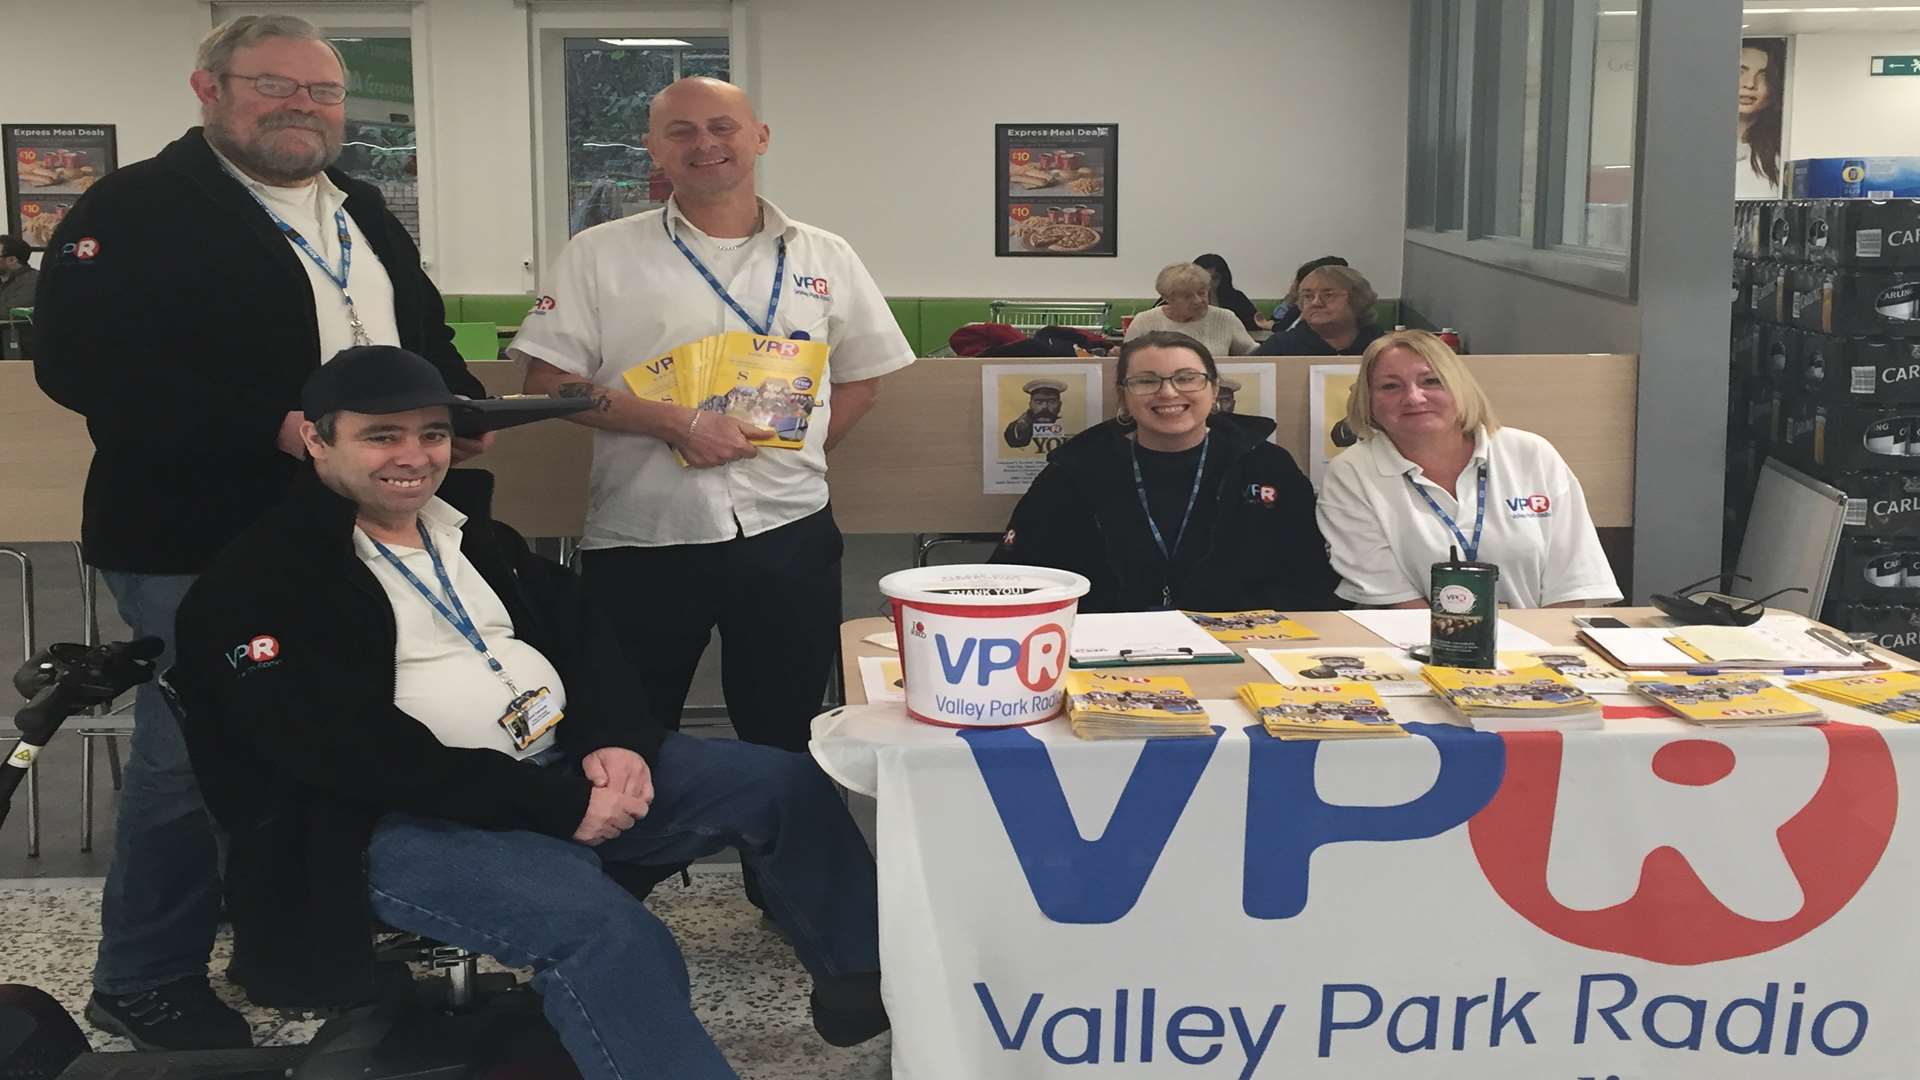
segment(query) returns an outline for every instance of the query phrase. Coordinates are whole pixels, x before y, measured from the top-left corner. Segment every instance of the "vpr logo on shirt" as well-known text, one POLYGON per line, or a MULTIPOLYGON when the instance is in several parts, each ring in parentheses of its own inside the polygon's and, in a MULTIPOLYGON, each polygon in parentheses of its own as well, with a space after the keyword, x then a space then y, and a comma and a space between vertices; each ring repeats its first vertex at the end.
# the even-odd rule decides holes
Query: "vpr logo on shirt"
POLYGON ((1504 500, 1513 518, 1551 516, 1551 500, 1546 494, 1533 494, 1524 496, 1509 498, 1504 500))
POLYGON ((528 315, 546 315, 557 307, 557 301, 550 295, 544 295, 539 297, 529 311, 528 315))
POLYGON ((227 655, 228 663, 242 675, 277 663, 281 654, 281 645, 274 636, 263 634, 254 636, 247 641, 230 649, 227 655))
POLYGON ((823 277, 807 276, 796 274, 793 278, 798 293, 822 299, 832 299, 828 279, 823 277))
POLYGON ((1254 483, 1248 485, 1245 494, 1246 503, 1271 507, 1275 505, 1277 498, 1277 489, 1272 485, 1254 483))

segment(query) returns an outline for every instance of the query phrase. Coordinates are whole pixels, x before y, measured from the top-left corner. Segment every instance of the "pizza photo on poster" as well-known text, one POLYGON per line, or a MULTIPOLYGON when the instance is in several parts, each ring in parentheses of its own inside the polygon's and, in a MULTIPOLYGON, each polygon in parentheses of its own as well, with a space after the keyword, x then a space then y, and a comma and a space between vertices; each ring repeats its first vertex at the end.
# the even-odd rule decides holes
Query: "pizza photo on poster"
POLYGON ((1117 161, 1117 124, 1000 124, 996 126, 996 256, 1114 256, 1117 251, 1116 199, 1117 161))
POLYGON ((115 125, 55 124, 0 124, 0 169, 4 169, 8 230, 36 249, 45 249, 54 231, 74 203, 101 178, 117 168, 117 141, 115 125))

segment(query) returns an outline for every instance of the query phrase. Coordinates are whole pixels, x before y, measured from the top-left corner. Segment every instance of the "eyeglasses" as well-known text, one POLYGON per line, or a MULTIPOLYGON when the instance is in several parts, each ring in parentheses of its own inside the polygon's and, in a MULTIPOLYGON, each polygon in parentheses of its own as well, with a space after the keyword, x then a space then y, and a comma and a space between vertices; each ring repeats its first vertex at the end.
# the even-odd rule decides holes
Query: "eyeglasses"
POLYGON ((1337 298, 1347 296, 1347 290, 1333 289, 1335 290, 1301 290, 1297 294, 1300 305, 1304 307, 1309 304, 1317 302, 1324 302, 1331 303, 1337 298))
POLYGON ((219 77, 250 81, 257 92, 266 97, 281 99, 292 97, 300 90, 304 89, 313 102, 322 105, 337 105, 342 103, 347 95, 347 87, 340 83, 330 82, 301 83, 283 76, 268 74, 250 76, 224 73, 219 77))
POLYGON ((1193 393, 1203 390, 1213 382, 1213 377, 1204 371, 1185 369, 1166 376, 1144 373, 1130 375, 1120 383, 1127 393, 1133 396, 1150 396, 1158 393, 1163 384, 1171 383, 1175 390, 1186 393, 1193 393))

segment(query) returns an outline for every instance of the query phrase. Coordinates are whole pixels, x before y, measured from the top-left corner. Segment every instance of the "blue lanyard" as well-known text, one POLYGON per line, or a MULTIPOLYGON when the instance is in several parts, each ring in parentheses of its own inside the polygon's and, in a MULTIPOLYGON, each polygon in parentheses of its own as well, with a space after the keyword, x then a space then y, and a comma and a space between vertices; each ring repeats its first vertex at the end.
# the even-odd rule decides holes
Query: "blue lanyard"
POLYGON ((779 303, 787 249, 784 236, 778 241, 776 263, 772 289, 764 322, 757 322, 731 295, 708 268, 674 232, 667 222, 667 213, 662 213, 663 226, 674 245, 711 288, 754 333, 770 337, 779 303))
POLYGON ((1210 440, 1210 434, 1203 439, 1190 495, 1177 533, 1170 548, 1153 516, 1149 505, 1138 455, 1138 443, 1133 443, 1133 474, 1138 498, 1146 518, 1151 535, 1164 560, 1171 564, 1183 538, 1200 491, 1210 440))
POLYGON ((1466 561, 1477 561, 1477 553, 1481 542, 1487 487, 1487 467, 1483 462, 1478 471, 1476 516, 1472 540, 1470 544, 1454 520, 1433 498, 1429 493, 1410 476, 1404 477, 1411 488, 1424 498, 1431 509, 1452 532, 1459 544, 1466 561))
POLYGON ((501 664, 490 651, 460 600, 434 544, 423 522, 417 522, 418 531, 448 601, 444 603, 385 545, 376 539, 371 540, 378 551, 416 590, 485 660, 490 670, 502 680, 512 692, 518 695, 519 691, 501 664))
POLYGON ((344 208, 337 208, 334 215, 340 252, 340 264, 337 273, 322 256, 299 232, 277 214, 251 187, 246 187, 248 192, 276 225, 340 291, 347 308, 355 345, 372 344, 358 313, 348 287, 350 276, 352 241, 344 208))

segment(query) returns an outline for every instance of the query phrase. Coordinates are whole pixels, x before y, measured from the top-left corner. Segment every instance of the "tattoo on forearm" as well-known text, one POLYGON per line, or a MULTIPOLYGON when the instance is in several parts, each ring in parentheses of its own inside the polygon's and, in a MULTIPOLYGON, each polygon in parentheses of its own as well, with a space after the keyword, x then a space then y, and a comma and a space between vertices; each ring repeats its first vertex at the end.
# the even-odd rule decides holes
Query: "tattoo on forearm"
POLYGON ((609 411, 611 404, 611 397, 608 392, 589 383, 575 381, 560 384, 556 390, 556 396, 564 398, 575 398, 586 397, 593 401, 592 411, 602 412, 609 411))

